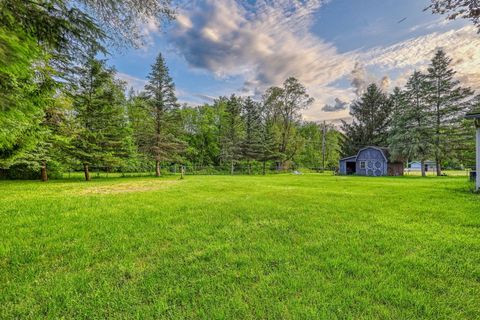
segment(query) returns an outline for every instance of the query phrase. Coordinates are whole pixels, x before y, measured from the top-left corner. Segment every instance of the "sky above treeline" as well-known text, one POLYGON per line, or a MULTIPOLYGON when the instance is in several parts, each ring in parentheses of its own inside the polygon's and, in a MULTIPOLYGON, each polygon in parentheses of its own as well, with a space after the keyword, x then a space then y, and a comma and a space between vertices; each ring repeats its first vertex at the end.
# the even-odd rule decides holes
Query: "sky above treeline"
POLYGON ((452 59, 460 81, 480 92, 480 36, 469 21, 446 21, 444 16, 433 15, 422 10, 429 4, 429 0, 314 0, 310 1, 292 0, 192 0, 177 5, 177 20, 161 28, 153 20, 144 26, 145 44, 142 48, 118 52, 112 51, 109 62, 116 66, 120 77, 136 90, 141 90, 145 84, 150 68, 159 52, 164 55, 177 88, 177 92, 180 102, 195 105, 209 103, 219 96, 235 94, 259 97, 266 88, 280 84, 290 76, 297 77, 307 88, 316 101, 304 114, 304 119, 311 121, 334 121, 348 117, 349 105, 365 88, 369 83, 375 82, 387 91, 391 91, 395 86, 403 86, 413 70, 424 70, 438 48, 443 48, 452 59))

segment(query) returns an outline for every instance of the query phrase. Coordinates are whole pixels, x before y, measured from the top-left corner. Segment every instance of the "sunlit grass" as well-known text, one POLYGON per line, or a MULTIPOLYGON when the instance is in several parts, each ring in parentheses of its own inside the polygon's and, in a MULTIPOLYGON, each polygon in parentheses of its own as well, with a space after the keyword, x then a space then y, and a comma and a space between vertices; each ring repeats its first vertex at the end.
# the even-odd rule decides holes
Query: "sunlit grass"
POLYGON ((0 318, 97 318, 254 319, 263 318, 280 319, 341 318, 362 319, 476 319, 480 314, 480 196, 471 193, 466 177, 421 178, 417 177, 383 178, 343 177, 307 174, 267 176, 188 176, 184 181, 174 177, 157 179, 148 177, 99 179, 86 183, 79 180, 41 182, 0 182, 0 318))

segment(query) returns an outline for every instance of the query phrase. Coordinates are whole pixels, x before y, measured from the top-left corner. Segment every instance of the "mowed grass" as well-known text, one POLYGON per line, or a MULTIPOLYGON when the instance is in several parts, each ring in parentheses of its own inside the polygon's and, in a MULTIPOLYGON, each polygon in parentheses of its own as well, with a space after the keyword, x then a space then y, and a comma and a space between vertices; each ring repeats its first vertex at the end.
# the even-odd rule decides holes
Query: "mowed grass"
POLYGON ((86 183, 81 181, 21 182, 0 182, 0 318, 58 318, 101 319, 105 318, 210 319, 478 319, 480 315, 480 196, 472 193, 465 177, 420 178, 416 177, 390 178, 338 177, 311 174, 298 176, 286 175, 259 177, 235 176, 193 176, 180 181, 175 178, 129 178, 101 179, 86 183))

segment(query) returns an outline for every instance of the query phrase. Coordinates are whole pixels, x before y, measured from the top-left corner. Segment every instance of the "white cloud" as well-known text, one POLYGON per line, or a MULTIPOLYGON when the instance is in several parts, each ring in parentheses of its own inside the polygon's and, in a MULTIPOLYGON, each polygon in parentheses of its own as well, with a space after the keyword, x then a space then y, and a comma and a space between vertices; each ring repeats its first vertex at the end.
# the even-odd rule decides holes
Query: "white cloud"
MULTIPOLYGON (((454 65, 458 73, 458 77, 468 85, 480 89, 480 38, 473 27, 467 27, 442 33, 435 33, 410 39, 391 46, 374 48, 367 51, 358 50, 340 54, 334 45, 319 38, 310 31, 315 14, 326 1, 318 0, 305 1, 285 0, 259 0, 253 3, 230 0, 194 0, 186 9, 180 10, 175 26, 169 34, 169 40, 192 67, 209 71, 221 78, 240 76, 245 80, 243 88, 239 88, 238 93, 257 93, 272 85, 279 85, 290 76, 294 76, 304 83, 317 102, 303 114, 307 120, 318 120, 348 117, 348 110, 328 113, 321 109, 326 105, 333 105, 337 101, 350 101, 363 91, 369 83, 376 82, 385 89, 404 84, 413 69, 425 69, 437 49, 444 48, 450 57, 454 57, 454 65), (344 84, 351 82, 351 87, 344 84)), ((442 18, 432 23, 416 26, 415 30, 421 29, 432 30, 445 23, 442 18)))
POLYGON ((193 2, 190 8, 179 13, 176 29, 172 33, 170 39, 191 66, 209 70, 219 77, 243 76, 245 80, 244 87, 238 91, 254 93, 273 85, 280 85, 287 77, 294 76, 306 85, 317 101, 312 109, 319 113, 325 104, 340 96, 344 99, 352 99, 351 94, 344 89, 334 88, 331 83, 349 73, 355 65, 354 55, 350 54, 345 55, 339 54, 334 46, 320 39, 309 32, 313 19, 313 15, 326 1, 314 0, 310 1, 272 0, 262 0, 250 5, 242 5, 232 0, 219 1, 204 0, 193 2))
POLYGON ((386 72, 394 70, 405 70, 404 74, 397 78, 395 85, 403 85, 411 71, 417 69, 424 72, 438 48, 444 49, 449 57, 453 58, 453 67, 457 72, 457 76, 466 86, 470 86, 476 89, 480 89, 480 37, 473 26, 468 26, 457 30, 453 30, 442 33, 434 33, 405 41, 386 48, 376 48, 364 54, 363 59, 367 66, 375 66, 386 72))
POLYGON ((132 88, 137 92, 142 91, 144 88, 147 82, 146 80, 142 79, 126 74, 125 73, 117 72, 117 78, 125 82, 127 86, 127 90, 131 90, 129 89, 132 88))

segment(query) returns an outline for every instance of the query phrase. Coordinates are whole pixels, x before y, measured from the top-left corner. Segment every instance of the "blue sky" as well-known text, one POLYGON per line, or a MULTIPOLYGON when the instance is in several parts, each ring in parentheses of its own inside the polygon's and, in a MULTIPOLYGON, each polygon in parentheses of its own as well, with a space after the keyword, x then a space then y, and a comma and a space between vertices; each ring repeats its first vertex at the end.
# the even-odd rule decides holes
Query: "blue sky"
POLYGON ((314 105, 303 114, 306 120, 333 120, 348 117, 348 103, 360 95, 368 83, 375 82, 388 91, 397 85, 403 85, 413 69, 424 69, 436 49, 443 47, 452 58, 460 80, 476 89, 480 89, 480 37, 469 23, 464 21, 446 22, 444 17, 431 14, 422 10, 428 4, 428 0, 324 0, 271 0, 249 1, 221 0, 192 0, 178 9, 177 21, 161 29, 153 22, 144 26, 146 45, 139 49, 130 49, 125 52, 113 52, 109 59, 111 64, 116 66, 120 77, 137 89, 141 89, 157 54, 161 52, 166 59, 176 86, 180 101, 193 105, 205 103, 218 96, 233 94, 259 96, 267 87, 280 84, 289 76, 295 76, 301 80, 315 99, 314 105))

